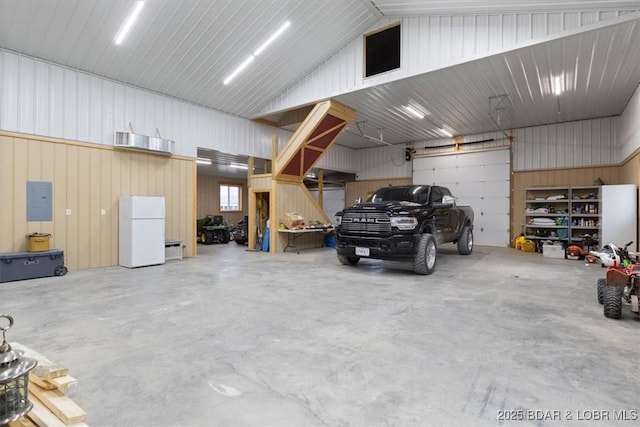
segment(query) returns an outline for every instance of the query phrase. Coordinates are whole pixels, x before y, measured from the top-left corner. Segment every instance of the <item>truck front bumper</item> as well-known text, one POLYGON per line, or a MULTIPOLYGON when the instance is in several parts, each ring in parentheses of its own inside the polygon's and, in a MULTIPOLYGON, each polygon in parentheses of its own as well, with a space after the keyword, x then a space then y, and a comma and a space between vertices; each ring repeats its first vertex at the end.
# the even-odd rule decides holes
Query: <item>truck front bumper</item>
POLYGON ((387 260, 406 260, 409 256, 413 256, 419 236, 412 234, 401 235, 401 234, 389 236, 384 238, 376 237, 354 236, 337 234, 336 250, 338 254, 353 257, 359 257, 362 255, 356 255, 356 248, 364 248, 368 249, 369 255, 364 257, 387 260))

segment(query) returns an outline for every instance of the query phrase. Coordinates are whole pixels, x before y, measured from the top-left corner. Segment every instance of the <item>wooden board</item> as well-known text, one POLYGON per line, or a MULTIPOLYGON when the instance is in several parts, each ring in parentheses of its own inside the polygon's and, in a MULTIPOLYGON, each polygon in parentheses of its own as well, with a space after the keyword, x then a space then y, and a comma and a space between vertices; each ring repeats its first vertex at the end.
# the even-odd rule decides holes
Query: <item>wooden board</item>
POLYGON ((25 416, 24 416, 15 421, 10 422, 8 425, 10 427, 40 427, 31 420, 25 416))
MULTIPOLYGON (((40 401, 37 398, 33 397, 29 399, 33 402, 33 410, 26 415, 39 427, 65 427, 65 423, 57 417, 40 401)), ((74 427, 88 427, 88 425, 83 422, 70 425, 74 427)))
MULTIPOLYGON (((77 383, 77 379, 69 375, 64 375, 66 376, 57 377, 46 381, 46 383, 50 385, 55 388, 62 390, 66 390, 77 383)), ((42 388, 49 389, 47 386, 42 388)))
POLYGON ((71 425, 86 421, 86 412, 68 397, 58 390, 45 390, 30 382, 29 387, 29 391, 39 400, 56 416, 63 421, 65 425, 71 425))
POLYGON ((31 371, 30 375, 34 375, 42 379, 50 379, 63 376, 68 374, 68 369, 48 359, 41 354, 27 347, 13 341, 11 344, 13 350, 21 351, 23 356, 26 357, 36 359, 38 362, 37 366, 31 371))
POLYGON ((56 389, 58 387, 47 380, 43 379, 34 375, 31 372, 29 376, 29 381, 32 382, 42 388, 48 390, 56 389))

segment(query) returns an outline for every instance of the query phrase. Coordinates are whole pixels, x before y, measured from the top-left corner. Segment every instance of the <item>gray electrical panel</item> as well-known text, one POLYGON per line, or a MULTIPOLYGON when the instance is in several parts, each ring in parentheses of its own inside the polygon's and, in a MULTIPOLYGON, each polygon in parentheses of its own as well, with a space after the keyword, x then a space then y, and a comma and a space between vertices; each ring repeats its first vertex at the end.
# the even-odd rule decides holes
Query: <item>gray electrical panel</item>
POLYGON ((26 208, 27 216, 27 221, 52 221, 52 182, 27 182, 26 195, 27 195, 26 200, 27 204, 26 208))

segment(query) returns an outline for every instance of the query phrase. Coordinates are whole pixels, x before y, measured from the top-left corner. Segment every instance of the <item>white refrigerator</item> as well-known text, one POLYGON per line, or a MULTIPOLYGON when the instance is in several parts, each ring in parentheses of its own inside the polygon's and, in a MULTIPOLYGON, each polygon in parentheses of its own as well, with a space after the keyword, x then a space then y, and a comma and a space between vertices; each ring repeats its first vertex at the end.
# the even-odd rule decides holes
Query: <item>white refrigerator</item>
POLYGON ((165 197, 131 196, 122 196, 119 201, 119 265, 130 268, 161 264, 165 263, 165 197))
POLYGON ((602 185, 601 190, 601 245, 613 243, 621 248, 630 241, 634 242, 628 249, 631 251, 637 251, 638 246, 637 235, 638 213, 637 196, 637 188, 635 184, 625 184, 621 185, 602 185))

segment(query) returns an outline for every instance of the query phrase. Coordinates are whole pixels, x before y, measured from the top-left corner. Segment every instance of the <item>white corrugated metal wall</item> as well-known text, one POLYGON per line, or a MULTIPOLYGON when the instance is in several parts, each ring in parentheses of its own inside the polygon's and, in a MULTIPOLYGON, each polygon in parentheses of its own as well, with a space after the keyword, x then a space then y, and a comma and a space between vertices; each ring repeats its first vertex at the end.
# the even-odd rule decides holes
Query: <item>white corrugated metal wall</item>
POLYGON ((325 153, 321 158, 316 165, 316 167, 321 168, 344 172, 352 173, 356 173, 356 160, 358 157, 359 152, 355 150, 339 145, 333 144, 325 153))
MULTIPOLYGON (((281 141, 287 141, 292 132, 261 125, 245 119, 226 114, 76 70, 63 67, 9 51, 0 50, 0 129, 8 131, 107 145, 112 145, 115 131, 129 130, 129 122, 137 134, 156 135, 156 128, 162 137, 173 139, 176 143, 176 154, 196 157, 197 147, 210 148, 229 153, 249 155, 265 158, 271 158, 271 137, 275 132, 281 141)), ((351 157, 340 151, 336 156, 351 157)))
POLYGON ((356 179, 361 180, 411 177, 412 171, 412 166, 411 161, 405 161, 405 146, 386 146, 367 149, 363 149, 355 151, 356 179))
MULTIPOLYGON (((491 55, 563 32, 610 19, 633 12, 629 10, 585 11, 570 11, 535 13, 485 14, 457 16, 432 16, 401 19, 403 45, 401 56, 401 69, 367 79, 363 78, 362 61, 363 42, 362 37, 358 37, 275 100, 265 106, 260 113, 264 114, 314 102, 319 99, 324 99, 338 93, 344 93, 439 69, 479 57, 491 55), (429 52, 417 56, 415 52, 429 52)), ((386 18, 373 25, 371 30, 399 20, 386 18)))
POLYGON ((628 104, 618 122, 619 126, 616 157, 616 162, 621 162, 634 153, 634 151, 640 147, 640 90, 636 89, 628 104))
POLYGON ((620 121, 620 117, 609 117, 607 118, 570 122, 516 129, 513 145, 513 171, 520 171, 553 168, 564 168, 614 164, 619 162, 617 152, 616 136, 620 121))
MULTIPOLYGON (((616 164, 640 146, 640 96, 637 92, 624 113, 625 121, 618 117, 612 117, 516 129, 512 145, 514 171, 616 164), (621 129, 627 136, 628 154, 622 155, 616 138, 621 129)), ((357 180, 406 177, 412 176, 411 162, 402 161, 404 148, 377 147, 372 149, 357 150, 355 160, 357 180)), ((508 140, 502 132, 491 132, 481 134, 464 136, 458 152, 453 152, 453 138, 417 142, 413 144, 416 154, 457 154, 462 152, 501 148, 509 145, 508 140), (478 141, 487 141, 477 144, 464 144, 478 141)))

